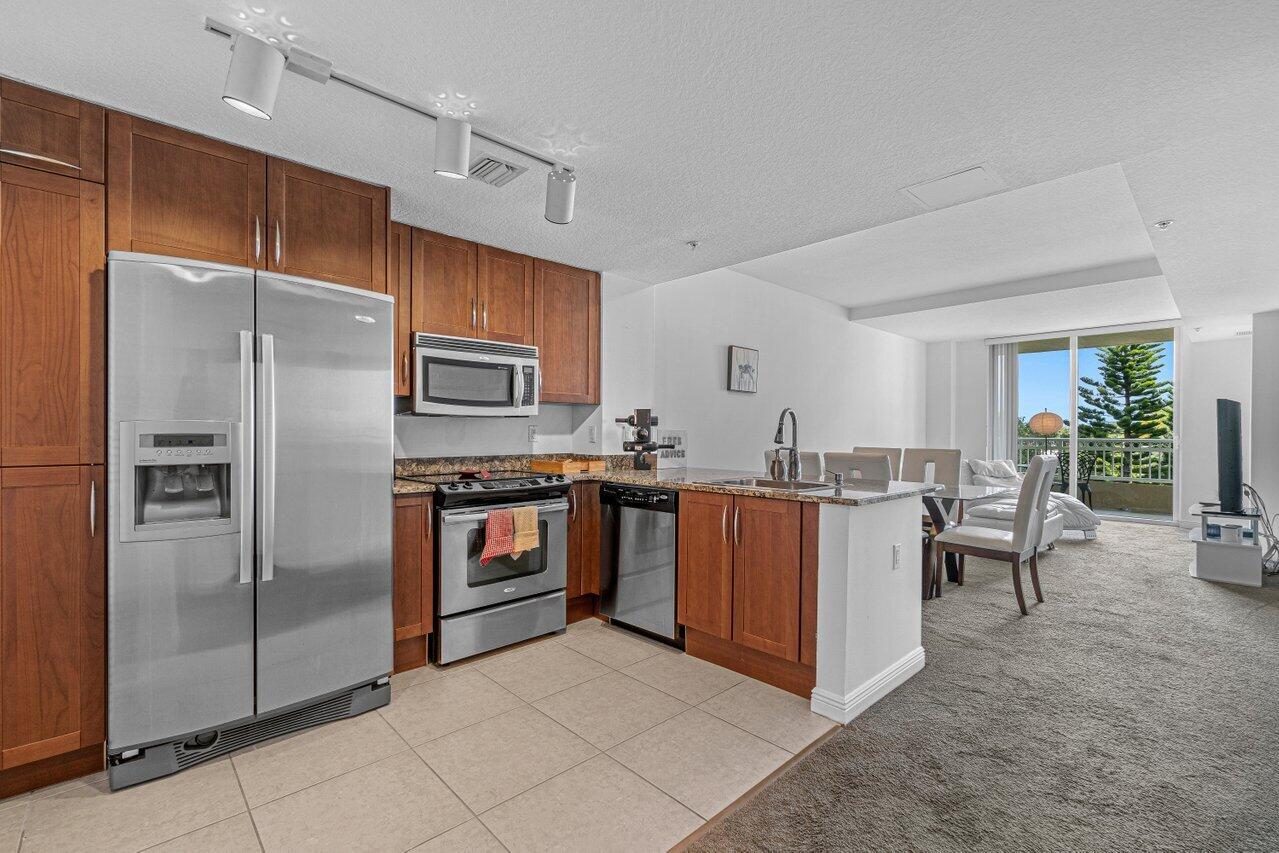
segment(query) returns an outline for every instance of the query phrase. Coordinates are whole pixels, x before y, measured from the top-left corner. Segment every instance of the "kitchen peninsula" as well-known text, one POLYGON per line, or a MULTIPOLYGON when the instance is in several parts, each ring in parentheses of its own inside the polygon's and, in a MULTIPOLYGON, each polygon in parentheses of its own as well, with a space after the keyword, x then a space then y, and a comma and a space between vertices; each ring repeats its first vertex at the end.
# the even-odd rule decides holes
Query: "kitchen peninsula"
MULTIPOLYGON (((920 498, 937 487, 926 484, 859 480, 840 487, 793 490, 722 482, 755 478, 758 474, 730 470, 697 468, 638 471, 623 466, 625 457, 617 457, 601 472, 571 474, 577 506, 594 500, 598 519, 598 483, 618 483, 679 490, 678 611, 688 653, 810 698, 812 711, 840 723, 848 722, 922 668, 926 659, 921 643, 920 560, 920 498)), ((443 472, 464 467, 508 468, 527 465, 526 457, 397 460, 396 500, 419 499, 435 490, 443 472)), ((582 602, 598 593, 598 525, 581 548, 582 602)), ((590 610, 570 607, 570 621, 591 616, 590 610)))

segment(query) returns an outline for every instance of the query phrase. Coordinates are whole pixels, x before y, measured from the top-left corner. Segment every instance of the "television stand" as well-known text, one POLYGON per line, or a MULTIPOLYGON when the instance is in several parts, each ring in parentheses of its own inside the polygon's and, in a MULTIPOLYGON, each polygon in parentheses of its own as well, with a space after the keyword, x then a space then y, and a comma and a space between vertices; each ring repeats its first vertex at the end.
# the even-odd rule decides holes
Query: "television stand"
POLYGON ((1195 544, 1196 552, 1195 559, 1190 565, 1191 576, 1206 580, 1258 587, 1263 586, 1264 574, 1263 550, 1259 534, 1260 512, 1255 510, 1236 512, 1221 511, 1219 505, 1203 503, 1192 509, 1191 515, 1199 515, 1201 519, 1200 527, 1190 530, 1189 540, 1195 544), (1231 529, 1239 529, 1239 541, 1232 541, 1231 529))

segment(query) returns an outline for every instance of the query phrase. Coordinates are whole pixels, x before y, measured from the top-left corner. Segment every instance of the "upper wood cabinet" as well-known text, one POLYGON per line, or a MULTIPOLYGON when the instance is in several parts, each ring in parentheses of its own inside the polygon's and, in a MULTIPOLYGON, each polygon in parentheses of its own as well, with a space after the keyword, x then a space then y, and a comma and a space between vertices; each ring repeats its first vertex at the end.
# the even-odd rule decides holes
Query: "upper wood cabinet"
POLYGON ((62 175, 100 183, 104 181, 104 109, 72 98, 38 89, 9 80, 0 80, 0 161, 62 175))
POLYGON ((575 403, 598 403, 600 399, 600 278, 598 273, 541 260, 535 262, 535 309, 534 313, 535 341, 539 349, 541 387, 540 400, 544 402, 575 403))
POLYGON ((461 337, 478 337, 479 311, 477 286, 478 268, 478 245, 472 242, 417 228, 413 230, 411 303, 413 331, 461 337))
POLYGON ((569 502, 566 599, 571 599, 584 595, 599 593, 600 511, 600 489, 598 483, 574 483, 568 495, 569 502))
POLYGON ((102 467, 68 466, 0 470, 0 769, 7 769, 93 745, 104 740, 105 698, 104 590, 105 578, 103 535, 105 498, 102 467))
POLYGON ((734 499, 728 495, 683 490, 679 497, 677 561, 677 621, 686 626, 723 639, 732 639, 733 548, 730 528, 734 499))
POLYGON ((410 369, 412 341, 411 308, 411 251, 412 235, 410 226, 400 223, 390 222, 387 234, 387 293, 395 298, 394 359, 394 395, 406 396, 411 394, 410 369))
POLYGON ((105 380, 103 359, 104 261, 104 191, 101 185, 5 164, 0 166, 0 316, 4 321, 0 339, 0 464, 5 466, 101 464, 104 440, 103 401, 105 380))
POLYGON ((386 292, 388 199, 387 189, 328 173, 296 163, 270 158, 268 165, 268 216, 270 227, 267 255, 269 270, 380 292, 386 292))
POLYGON ((801 505, 795 501, 739 496, 734 499, 733 600, 732 641, 792 661, 799 661, 800 631, 801 565, 800 561, 801 505))
POLYGON ((478 292, 480 319, 479 337, 490 340, 529 345, 534 345, 534 258, 491 247, 480 245, 478 249, 478 292))
POLYGON ((113 111, 108 118, 108 249, 157 254, 264 269, 266 265, 266 157, 260 153, 113 111))

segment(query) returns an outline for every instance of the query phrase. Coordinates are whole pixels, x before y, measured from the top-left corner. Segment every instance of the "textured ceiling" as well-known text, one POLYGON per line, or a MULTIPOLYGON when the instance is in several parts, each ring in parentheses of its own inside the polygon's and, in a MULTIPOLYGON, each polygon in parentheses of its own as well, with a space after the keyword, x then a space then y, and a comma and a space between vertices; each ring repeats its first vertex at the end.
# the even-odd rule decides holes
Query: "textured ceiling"
MULTIPOLYGON (((0 73, 392 187, 396 219, 509 248, 647 281, 666 281, 919 215, 921 211, 899 188, 985 162, 1014 189, 1117 163, 1135 162, 1152 172, 1146 187, 1132 187, 1139 205, 1176 207, 1190 199, 1214 206, 1214 147, 1202 142, 1210 133, 1236 135, 1264 114, 1279 85, 1274 49, 1279 4, 1267 2, 971 2, 663 2, 417 2, 314 0, 66 0, 54 3, 0 0, 0 73), (302 46, 335 61, 336 67, 407 97, 461 92, 476 103, 475 125, 558 155, 579 168, 577 217, 567 228, 542 220, 543 168, 536 168, 503 189, 436 178, 428 169, 434 128, 427 121, 342 87, 285 75, 276 120, 265 124, 235 113, 218 100, 228 61, 227 42, 201 30, 205 14, 230 21, 238 10, 278 31, 280 13, 289 18, 302 46), (1193 193, 1176 183, 1188 151, 1204 156, 1193 193)), ((1255 273, 1244 261, 1227 270, 1200 257, 1197 244, 1233 227, 1225 213, 1220 221, 1183 232, 1197 241, 1165 266, 1175 295, 1181 270, 1245 276, 1255 273)), ((1241 187, 1238 202, 1271 200, 1241 187)))

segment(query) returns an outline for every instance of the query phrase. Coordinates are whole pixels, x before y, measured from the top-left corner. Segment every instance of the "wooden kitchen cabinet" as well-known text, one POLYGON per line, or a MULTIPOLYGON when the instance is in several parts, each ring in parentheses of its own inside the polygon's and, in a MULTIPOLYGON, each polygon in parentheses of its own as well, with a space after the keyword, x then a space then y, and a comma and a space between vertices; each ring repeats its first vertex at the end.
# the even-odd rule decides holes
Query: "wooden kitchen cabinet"
POLYGON ((424 665, 427 659, 427 636, 433 632, 434 608, 434 560, 431 498, 429 494, 396 496, 393 505, 393 594, 394 668, 396 672, 424 665))
POLYGON ((71 753, 103 742, 105 735, 105 613, 104 480, 101 466, 64 466, 0 470, 0 771, 71 753))
POLYGON ((411 314, 411 256, 412 228, 402 223, 390 222, 387 234, 387 293, 395 298, 394 359, 394 395, 407 396, 412 393, 411 384, 412 319, 411 314))
POLYGON ((412 240, 411 314, 413 331, 460 337, 477 337, 479 320, 477 283, 478 273, 478 245, 472 242, 415 227, 412 240))
POLYGON ((109 250, 149 253, 265 269, 267 256, 266 185, 266 157, 260 153, 114 111, 108 117, 108 203, 107 241, 109 250))
POLYGON ((269 158, 267 198, 268 211, 267 268, 273 271, 380 292, 387 291, 387 255, 388 189, 276 158, 269 158))
POLYGON ((677 564, 677 613, 679 624, 727 640, 732 638, 733 549, 731 526, 733 510, 733 497, 728 495, 683 490, 679 497, 677 564))
POLYGON ((489 340, 528 345, 534 345, 534 258, 487 246, 479 245, 478 250, 477 290, 480 308, 479 337, 489 340))
POLYGON ((733 596, 732 641, 792 661, 799 661, 801 568, 800 558, 801 506, 798 502, 738 495, 734 500, 733 596))
POLYGON ((535 342, 539 349, 541 387, 540 400, 544 402, 573 403, 599 403, 600 396, 600 274, 538 259, 535 263, 534 310, 535 342))
POLYGON ((104 133, 105 111, 99 106, 9 80, 0 80, 0 162, 99 183, 104 182, 104 133))
POLYGON ((5 318, 0 340, 0 466, 92 464, 103 462, 104 426, 103 418, 104 376, 103 329, 104 295, 104 189, 98 184, 6 164, 0 166, 0 317, 5 318))
MULTIPOLYGON (((571 601, 582 596, 599 595, 600 515, 599 483, 573 483, 568 497, 569 502, 566 599, 571 601)), ((593 611, 594 607, 578 609, 593 611)))

